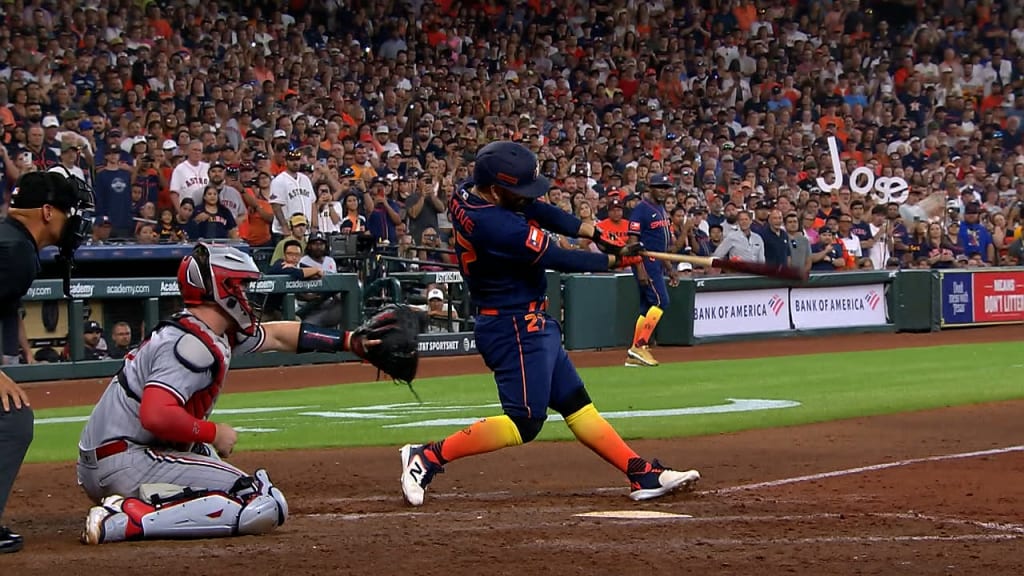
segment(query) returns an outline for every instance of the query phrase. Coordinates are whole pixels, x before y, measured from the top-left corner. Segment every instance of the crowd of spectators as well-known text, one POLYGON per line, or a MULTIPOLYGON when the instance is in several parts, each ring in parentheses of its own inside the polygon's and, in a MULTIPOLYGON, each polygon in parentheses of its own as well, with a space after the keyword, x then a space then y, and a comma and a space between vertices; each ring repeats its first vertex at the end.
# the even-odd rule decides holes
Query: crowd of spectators
MULTIPOLYGON (((555 186, 545 199, 587 220, 615 219, 641 200, 651 175, 666 175, 675 190, 668 203, 675 250, 706 254, 758 254, 751 233, 763 241, 758 258, 779 258, 779 249, 817 270, 1012 265, 1021 261, 1021 206, 1024 201, 1024 14, 1019 3, 954 0, 930 2, 843 0, 816 2, 765 0, 346 1, 342 0, 240 1, 15 0, 4 4, 0 34, 0 130, 4 199, 19 173, 61 165, 93 182, 99 207, 95 241, 176 242, 203 237, 235 238, 281 250, 299 221, 307 233, 366 233, 403 254, 450 263, 452 256, 428 249, 453 245, 445 199, 470 175, 475 150, 495 139, 519 140, 534 150, 555 186), (846 174, 863 165, 876 176, 904 178, 912 194, 901 206, 843 188, 826 194, 815 179, 833 179, 828 141, 835 137, 846 174), (726 236, 744 233, 747 246, 726 236)), ((563 248, 595 249, 585 241, 561 238, 563 248)))

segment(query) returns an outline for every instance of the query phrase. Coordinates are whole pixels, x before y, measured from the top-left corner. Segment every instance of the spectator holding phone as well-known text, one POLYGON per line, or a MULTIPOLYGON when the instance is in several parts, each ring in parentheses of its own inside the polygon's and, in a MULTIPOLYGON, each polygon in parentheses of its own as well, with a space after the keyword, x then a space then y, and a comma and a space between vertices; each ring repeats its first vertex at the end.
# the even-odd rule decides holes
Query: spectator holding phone
POLYGON ((334 234, 341 231, 342 216, 344 211, 340 203, 334 200, 330 186, 325 182, 321 182, 317 187, 317 200, 312 212, 311 229, 314 233, 318 231, 324 234, 334 234))
POLYGON ((400 215, 402 208, 400 204, 389 197, 390 182, 383 178, 375 178, 369 188, 364 194, 364 207, 367 213, 367 228, 371 234, 378 242, 397 243, 398 238, 395 226, 403 221, 400 215))
POLYGON ((272 178, 268 172, 260 172, 254 180, 252 186, 247 186, 242 198, 246 206, 248 226, 244 238, 251 247, 266 247, 273 246, 271 231, 271 225, 274 220, 274 212, 270 202, 270 190, 272 178))
POLYGON ((811 270, 823 272, 842 270, 846 268, 847 264, 842 243, 836 242, 833 231, 827 227, 823 227, 818 231, 819 241, 812 248, 812 263, 811 270))
POLYGON ((446 206, 438 194, 439 186, 431 174, 426 172, 418 175, 416 183, 416 188, 409 196, 405 203, 405 213, 408 217, 409 231, 414 238, 420 238, 427 228, 438 229, 438 214, 446 214, 446 206))
POLYGON ((984 225, 980 223, 981 205, 975 202, 966 205, 964 213, 964 220, 959 229, 959 244, 963 247, 964 253, 969 259, 977 254, 983 262, 990 264, 995 263, 995 246, 991 235, 984 225))

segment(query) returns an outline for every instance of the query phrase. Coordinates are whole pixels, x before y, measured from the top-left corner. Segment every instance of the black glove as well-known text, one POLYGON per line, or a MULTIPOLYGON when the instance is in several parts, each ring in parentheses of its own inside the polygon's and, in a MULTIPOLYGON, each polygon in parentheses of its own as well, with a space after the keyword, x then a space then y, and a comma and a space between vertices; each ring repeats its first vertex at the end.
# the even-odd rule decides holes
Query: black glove
POLYGON ((615 255, 625 255, 624 251, 628 249, 628 245, 622 242, 613 239, 605 235, 600 229, 595 227, 592 240, 603 253, 615 255))
POLYGON ((621 247, 617 253, 614 253, 615 261, 612 268, 617 268, 625 266, 633 266, 642 262, 641 254, 645 249, 642 243, 637 242, 632 244, 628 244, 621 247))
POLYGON ((427 317, 424 312, 402 305, 387 305, 350 334, 348 349, 353 353, 369 362, 398 381, 410 384, 415 377, 418 365, 418 335, 427 331, 427 317), (380 340, 379 344, 368 346, 364 343, 370 340, 380 340))

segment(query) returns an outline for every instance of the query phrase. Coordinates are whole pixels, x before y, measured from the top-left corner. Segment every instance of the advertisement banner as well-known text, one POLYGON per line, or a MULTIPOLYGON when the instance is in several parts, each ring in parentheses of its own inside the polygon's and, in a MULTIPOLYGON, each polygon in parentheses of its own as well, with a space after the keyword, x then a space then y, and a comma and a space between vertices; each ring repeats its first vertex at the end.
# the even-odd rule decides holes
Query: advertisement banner
POLYGON ((757 290, 721 292, 699 292, 695 295, 694 318, 694 337, 754 333, 781 332, 790 330, 790 313, 787 288, 757 290))
POLYGON ((972 303, 972 274, 968 272, 941 272, 941 281, 942 325, 968 325, 974 323, 974 311, 972 303))
POLYGON ((1024 271, 1006 270, 1005 271, 979 272, 972 275, 973 284, 973 314, 975 323, 995 323, 1018 322, 1024 321, 1024 271))
POLYGON ((421 356, 450 356, 476 354, 475 338, 473 332, 457 332, 455 333, 439 333, 423 334, 419 335, 418 351, 421 356))
POLYGON ((878 326, 887 324, 887 304, 884 292, 884 284, 880 284, 834 287, 810 288, 795 288, 791 290, 790 302, 793 324, 797 330, 862 326, 878 326))

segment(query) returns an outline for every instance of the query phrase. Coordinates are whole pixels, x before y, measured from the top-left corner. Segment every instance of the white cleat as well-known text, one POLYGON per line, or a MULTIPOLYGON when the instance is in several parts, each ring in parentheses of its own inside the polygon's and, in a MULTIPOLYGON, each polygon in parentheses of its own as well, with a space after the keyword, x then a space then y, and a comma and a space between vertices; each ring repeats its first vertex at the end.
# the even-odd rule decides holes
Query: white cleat
POLYGON ((700 473, 696 470, 679 471, 661 467, 659 463, 655 460, 650 471, 631 477, 631 488, 630 499, 637 501, 654 499, 676 491, 688 492, 693 490, 700 479, 700 473))
POLYGON ((111 515, 121 512, 121 504, 125 498, 118 495, 113 495, 107 497, 102 500, 100 505, 92 507, 88 513, 83 531, 80 538, 81 542, 88 545, 97 545, 103 543, 105 534, 104 523, 111 515))
POLYGON ((400 452, 402 464, 401 484, 404 498, 407 503, 413 506, 420 506, 424 503, 425 490, 436 473, 443 472, 443 468, 429 460, 425 454, 425 445, 419 445, 407 444, 401 448, 400 452))

